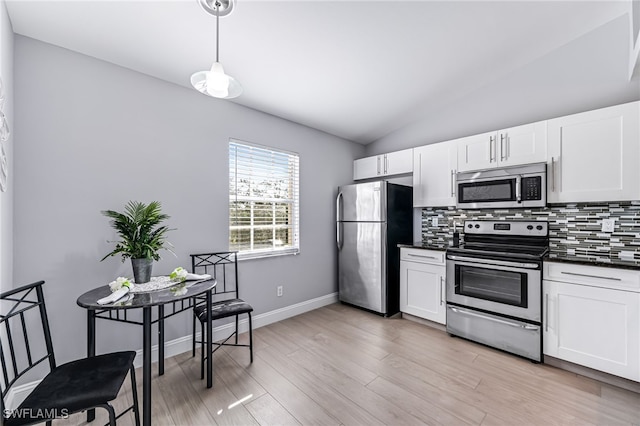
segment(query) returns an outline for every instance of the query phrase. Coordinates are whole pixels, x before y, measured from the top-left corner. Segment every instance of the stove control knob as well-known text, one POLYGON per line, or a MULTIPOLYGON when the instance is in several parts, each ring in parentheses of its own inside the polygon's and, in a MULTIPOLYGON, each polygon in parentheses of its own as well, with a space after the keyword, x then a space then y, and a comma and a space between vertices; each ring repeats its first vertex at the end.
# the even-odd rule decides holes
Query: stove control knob
POLYGON ((474 225, 470 224, 469 223, 468 228, 472 228, 473 226, 474 225))
POLYGON ((475 226, 476 229, 480 228, 480 226, 481 225, 477 224, 475 226))
POLYGON ((527 228, 529 230, 533 230, 533 226, 532 225, 528 225, 527 228))
POLYGON ((543 226, 541 225, 537 225, 536 228, 538 230, 542 230, 543 228, 543 226))

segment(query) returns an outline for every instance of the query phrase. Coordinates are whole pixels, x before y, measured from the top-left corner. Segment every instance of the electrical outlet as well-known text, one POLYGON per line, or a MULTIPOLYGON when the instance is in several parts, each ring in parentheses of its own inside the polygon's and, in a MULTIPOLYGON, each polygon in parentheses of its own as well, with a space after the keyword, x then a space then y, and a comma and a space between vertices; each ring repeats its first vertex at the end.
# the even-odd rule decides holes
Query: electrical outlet
POLYGON ((434 217, 430 220, 432 221, 432 226, 437 227, 438 225, 438 217, 434 217))
POLYGON ((634 252, 632 251, 621 251, 618 255, 621 260, 632 261, 634 261, 634 252))
POLYGON ((607 219, 603 219, 602 222, 602 232, 610 232, 610 233, 614 232, 615 223, 615 219, 611 218, 607 219))
POLYGON ((279 297, 283 296, 283 286, 277 286, 277 296, 279 297))

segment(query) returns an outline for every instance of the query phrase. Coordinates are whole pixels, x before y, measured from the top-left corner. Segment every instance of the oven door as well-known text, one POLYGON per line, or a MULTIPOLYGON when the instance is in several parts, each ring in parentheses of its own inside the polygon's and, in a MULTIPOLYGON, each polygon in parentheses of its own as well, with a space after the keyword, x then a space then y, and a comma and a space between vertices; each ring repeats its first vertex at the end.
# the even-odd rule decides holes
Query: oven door
POLYGON ((453 255, 447 255, 447 272, 446 276, 447 286, 446 296, 447 302, 535 322, 541 322, 541 261, 512 261, 477 258, 471 256, 453 255))

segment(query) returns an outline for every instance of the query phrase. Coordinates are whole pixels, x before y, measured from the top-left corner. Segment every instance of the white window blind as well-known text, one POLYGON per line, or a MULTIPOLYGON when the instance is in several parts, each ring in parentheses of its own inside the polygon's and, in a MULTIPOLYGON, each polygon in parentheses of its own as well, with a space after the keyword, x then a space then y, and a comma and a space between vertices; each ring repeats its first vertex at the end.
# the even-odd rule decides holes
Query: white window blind
POLYGON ((230 250, 237 250, 240 257, 256 257, 285 254, 295 254, 299 252, 299 158, 298 154, 273 149, 234 140, 229 141, 229 244, 230 250))

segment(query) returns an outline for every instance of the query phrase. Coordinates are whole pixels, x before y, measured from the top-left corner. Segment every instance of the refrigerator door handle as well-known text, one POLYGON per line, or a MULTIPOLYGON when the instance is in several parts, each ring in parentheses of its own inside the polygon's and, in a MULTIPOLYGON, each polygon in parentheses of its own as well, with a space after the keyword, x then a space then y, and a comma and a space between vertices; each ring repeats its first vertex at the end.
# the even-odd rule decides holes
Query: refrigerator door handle
POLYGON ((341 210, 340 205, 341 200, 343 197, 343 193, 339 192, 336 199, 336 244, 339 251, 342 247, 340 228, 341 224, 340 222, 341 218, 340 214, 341 210))

